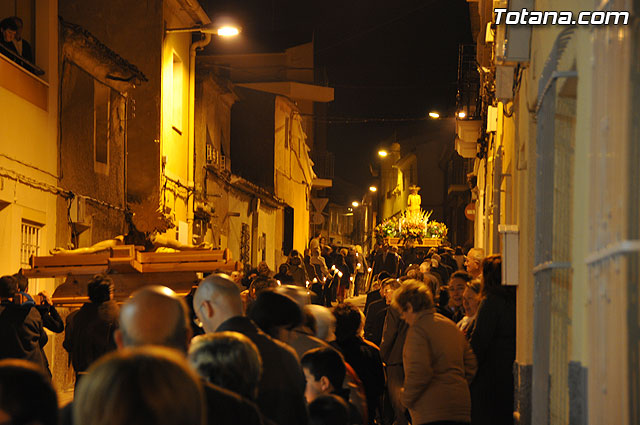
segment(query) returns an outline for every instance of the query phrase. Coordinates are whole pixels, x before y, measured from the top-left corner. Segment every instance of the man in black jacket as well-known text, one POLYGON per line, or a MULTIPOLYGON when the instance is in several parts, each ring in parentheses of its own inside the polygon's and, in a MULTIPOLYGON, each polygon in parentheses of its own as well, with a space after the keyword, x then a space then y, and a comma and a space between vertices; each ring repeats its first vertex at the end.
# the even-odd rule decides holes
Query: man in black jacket
POLYGON ((364 338, 376 344, 379 348, 382 338, 382 334, 387 311, 391 302, 393 292, 401 285, 398 280, 393 278, 389 278, 382 281, 380 292, 383 295, 382 299, 372 302, 366 312, 366 318, 364 326, 364 338))
POLYGON ((336 318, 336 340, 330 344, 342 353, 347 363, 352 366, 363 384, 367 401, 368 413, 368 424, 374 425, 376 414, 385 386, 385 376, 379 348, 359 335, 362 328, 362 314, 357 307, 349 303, 338 304, 332 312, 336 318))
POLYGON ((379 253, 377 253, 373 260, 373 276, 377 275, 383 271, 387 273, 392 277, 398 277, 401 272, 399 269, 399 263, 400 257, 395 253, 390 250, 389 245, 384 244, 381 249, 379 253))
POLYGON ((11 358, 25 359, 34 363, 50 376, 47 360, 42 348, 46 343, 48 339, 43 327, 42 317, 33 304, 22 305, 13 299, 18 291, 18 283, 14 276, 3 276, 0 280, 0 359, 11 358))
POLYGON ((254 322, 243 316, 241 295, 236 285, 225 274, 216 274, 208 277, 201 282, 194 296, 194 309, 206 332, 234 331, 244 334, 257 346, 263 361, 263 374, 259 384, 257 403, 264 415, 280 425, 307 425, 308 416, 304 398, 305 380, 298 358, 293 349, 285 344, 273 339, 259 329, 254 322))
POLYGON ((76 386, 79 379, 94 361, 106 353, 116 349, 113 333, 117 327, 118 319, 118 305, 112 300, 113 282, 108 276, 100 274, 94 276, 88 283, 87 288, 89 302, 84 304, 79 310, 74 311, 67 316, 65 336, 63 344, 63 348, 69 353, 71 363, 76 373, 76 386))

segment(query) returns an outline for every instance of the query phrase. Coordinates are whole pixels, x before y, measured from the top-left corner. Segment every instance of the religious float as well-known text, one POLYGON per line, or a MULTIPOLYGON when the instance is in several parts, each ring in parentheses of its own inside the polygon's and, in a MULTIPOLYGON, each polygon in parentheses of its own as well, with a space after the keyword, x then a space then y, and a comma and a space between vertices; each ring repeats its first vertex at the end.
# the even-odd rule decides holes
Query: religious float
POLYGON ((156 210, 157 202, 145 202, 135 206, 133 213, 125 216, 129 230, 127 234, 101 241, 89 247, 70 249, 54 248, 49 256, 34 256, 30 258, 31 268, 22 271, 28 279, 47 278, 64 278, 64 282, 57 287, 52 297, 54 304, 71 307, 80 305, 87 300, 87 284, 95 274, 108 274, 114 282, 114 299, 119 302, 124 301, 134 291, 145 285, 165 285, 180 295, 186 295, 201 279, 202 273, 223 272, 228 274, 242 269, 242 263, 233 260, 229 250, 214 249, 208 244, 191 245, 178 242, 162 235, 170 226, 165 216, 156 210))
POLYGON ((421 200, 420 195, 418 195, 419 187, 415 186, 411 186, 408 198, 408 206, 405 211, 392 217, 386 219, 376 226, 374 231, 377 243, 386 243, 391 246, 423 248, 437 247, 442 245, 446 239, 448 230, 445 224, 430 219, 432 211, 425 212, 420 208, 421 200))

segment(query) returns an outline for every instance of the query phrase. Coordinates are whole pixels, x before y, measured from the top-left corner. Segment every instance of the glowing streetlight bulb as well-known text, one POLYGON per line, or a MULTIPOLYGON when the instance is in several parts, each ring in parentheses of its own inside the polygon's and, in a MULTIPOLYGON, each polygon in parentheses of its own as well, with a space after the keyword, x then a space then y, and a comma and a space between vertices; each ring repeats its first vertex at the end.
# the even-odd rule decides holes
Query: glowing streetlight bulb
POLYGON ((430 118, 435 119, 441 118, 440 117, 439 113, 435 112, 431 112, 428 114, 430 118))
POLYGON ((466 113, 463 111, 462 111, 458 113, 458 118, 462 119, 466 117, 466 113))
POLYGON ((239 28, 231 26, 223 26, 217 29, 217 35, 219 36, 226 37, 230 37, 237 36, 240 32, 239 28))
POLYGON ((377 191, 377 187, 375 186, 370 186, 369 188, 370 192, 375 192, 377 191))
POLYGON ((387 157, 388 156, 388 152, 386 150, 382 149, 378 151, 378 155, 383 158, 387 157))
POLYGON ((360 205, 357 201, 353 201, 352 204, 352 206, 356 208, 360 205))

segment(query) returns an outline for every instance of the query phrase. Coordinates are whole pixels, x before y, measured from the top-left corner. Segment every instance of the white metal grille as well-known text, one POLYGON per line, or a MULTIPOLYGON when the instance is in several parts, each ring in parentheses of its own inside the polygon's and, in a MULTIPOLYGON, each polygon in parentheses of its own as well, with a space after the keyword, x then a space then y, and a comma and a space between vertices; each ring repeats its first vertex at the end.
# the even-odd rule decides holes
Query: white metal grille
POLYGON ((23 221, 21 227, 21 256, 20 262, 22 268, 27 268, 31 266, 29 261, 32 255, 38 255, 40 246, 40 234, 41 226, 40 226, 23 221))

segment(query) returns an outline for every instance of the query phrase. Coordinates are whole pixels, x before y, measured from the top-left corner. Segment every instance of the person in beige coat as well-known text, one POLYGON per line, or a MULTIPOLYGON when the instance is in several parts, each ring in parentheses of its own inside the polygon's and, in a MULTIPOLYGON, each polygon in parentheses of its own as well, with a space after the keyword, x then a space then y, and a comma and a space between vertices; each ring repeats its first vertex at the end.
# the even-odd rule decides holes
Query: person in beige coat
POLYGON ((477 368, 476 359, 464 335, 451 320, 436 312, 431 292, 421 281, 409 279, 395 292, 392 306, 401 312, 401 316, 409 325, 403 352, 403 361, 405 378, 401 398, 403 404, 408 408, 414 425, 438 424, 443 423, 454 425, 470 424, 471 405, 469 387, 477 368))

